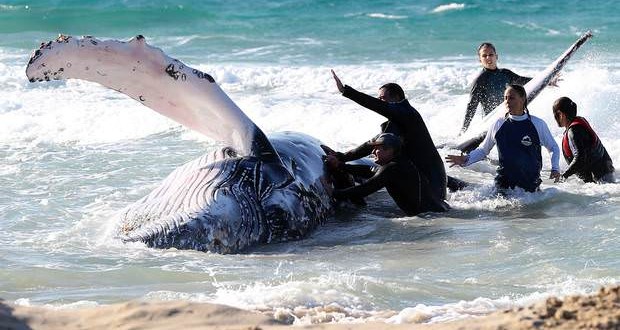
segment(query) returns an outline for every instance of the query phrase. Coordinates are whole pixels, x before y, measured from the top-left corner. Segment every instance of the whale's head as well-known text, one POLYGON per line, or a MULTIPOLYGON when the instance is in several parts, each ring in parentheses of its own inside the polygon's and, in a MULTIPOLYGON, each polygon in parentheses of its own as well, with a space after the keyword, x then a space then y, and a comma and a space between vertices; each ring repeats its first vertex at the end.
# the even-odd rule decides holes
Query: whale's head
POLYGON ((221 253, 230 253, 242 250, 254 243, 266 240, 267 232, 260 208, 260 189, 257 185, 261 180, 260 164, 255 159, 238 157, 233 150, 228 148, 192 161, 175 170, 153 191, 121 212, 118 234, 123 241, 141 241, 152 247, 167 248, 191 249, 221 253))
POLYGON ((235 253, 261 243, 299 239, 322 222, 331 212, 329 197, 320 180, 292 179, 289 169, 281 164, 271 164, 254 157, 238 157, 231 148, 224 148, 214 153, 201 157, 175 170, 153 191, 121 212, 117 234, 124 242, 145 242, 149 247, 188 249, 221 253, 235 253))

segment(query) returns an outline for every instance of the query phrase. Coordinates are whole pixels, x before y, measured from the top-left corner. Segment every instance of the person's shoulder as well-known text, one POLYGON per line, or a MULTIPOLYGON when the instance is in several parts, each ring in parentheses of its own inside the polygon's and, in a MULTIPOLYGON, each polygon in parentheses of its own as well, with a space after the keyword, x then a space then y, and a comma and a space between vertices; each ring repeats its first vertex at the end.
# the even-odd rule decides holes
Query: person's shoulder
POLYGON ((399 162, 395 160, 391 160, 386 164, 378 166, 375 171, 375 177, 379 176, 382 177, 390 177, 397 173, 401 172, 402 166, 399 162))
POLYGON ((410 159, 409 159, 401 154, 391 160, 391 161, 384 165, 384 167, 389 168, 394 168, 405 167, 414 166, 410 159))
POLYGON ((516 73, 515 73, 511 70, 507 68, 498 68, 498 71, 503 74, 508 75, 516 75, 516 73))
POLYGON ((547 124, 543 119, 533 115, 530 115, 530 118, 534 124, 547 126, 547 124))
POLYGON ((550 129, 547 123, 543 119, 536 116, 530 115, 530 118, 535 127, 538 129, 539 133, 548 132, 549 132, 550 135, 550 129))
POLYGON ((493 132, 497 132, 503 124, 507 121, 507 117, 505 116, 500 116, 502 117, 498 117, 491 125, 490 130, 493 132))
POLYGON ((398 111, 399 111, 403 114, 409 114, 413 113, 413 114, 418 117, 422 117, 419 113, 416 108, 411 105, 408 99, 403 99, 402 101, 393 103, 389 103, 389 105, 388 106, 393 108, 398 111))
POLYGON ((489 74, 488 71, 483 68, 478 73, 474 78, 472 81, 474 85, 478 80, 482 79, 489 74))
POLYGON ((569 136, 579 136, 587 134, 589 137, 589 131, 586 127, 586 126, 579 124, 573 124, 575 125, 570 125, 567 129, 569 136))
POLYGON ((498 116, 494 122, 493 123, 494 126, 500 125, 506 122, 508 117, 506 116, 498 116))
POLYGON ((399 156, 384 166, 384 170, 392 174, 399 176, 413 171, 417 172, 418 170, 417 168, 411 160, 403 156, 399 156))

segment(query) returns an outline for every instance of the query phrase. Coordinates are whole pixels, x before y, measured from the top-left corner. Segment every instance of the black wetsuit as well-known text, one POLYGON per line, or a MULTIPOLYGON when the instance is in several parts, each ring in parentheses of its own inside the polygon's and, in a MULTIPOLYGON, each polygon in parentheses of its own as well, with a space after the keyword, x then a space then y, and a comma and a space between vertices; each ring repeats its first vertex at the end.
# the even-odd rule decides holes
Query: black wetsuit
MULTIPOLYGON (((411 106, 407 100, 396 103, 388 103, 358 91, 349 86, 345 86, 343 95, 361 105, 387 118, 388 122, 382 124, 382 132, 396 134, 403 139, 402 153, 405 157, 409 158, 430 184, 428 188, 437 199, 444 200, 446 196, 446 189, 447 179, 443 161, 435 146, 428 130, 421 116, 416 109, 411 106)), ((346 162, 370 155, 373 148, 368 141, 355 149, 343 154, 339 159, 346 162)))
POLYGON ((565 179, 574 174, 586 182, 597 182, 602 180, 607 175, 614 172, 614 167, 611 159, 605 148, 596 134, 584 118, 580 117, 575 117, 565 132, 562 143, 562 149, 564 157, 569 166, 562 175, 565 179))
POLYGON ((339 189, 335 190, 333 196, 338 199, 361 199, 385 187, 390 195, 396 203, 406 214, 411 216, 423 212, 436 212, 445 211, 449 208, 443 200, 439 200, 431 194, 428 188, 429 183, 424 177, 419 174, 418 170, 412 162, 407 158, 401 156, 394 159, 387 164, 379 167, 375 167, 364 165, 355 165, 345 164, 343 170, 358 177, 368 178, 368 180, 359 185, 344 189, 339 189))
POLYGON ((502 103, 504 98, 504 92, 508 84, 513 84, 524 85, 533 78, 519 76, 508 69, 499 69, 491 70, 484 68, 474 80, 471 86, 470 95, 470 100, 468 104, 462 129, 463 132, 467 130, 475 114, 478 104, 481 103, 484 115, 486 115, 495 109, 498 105, 502 103))

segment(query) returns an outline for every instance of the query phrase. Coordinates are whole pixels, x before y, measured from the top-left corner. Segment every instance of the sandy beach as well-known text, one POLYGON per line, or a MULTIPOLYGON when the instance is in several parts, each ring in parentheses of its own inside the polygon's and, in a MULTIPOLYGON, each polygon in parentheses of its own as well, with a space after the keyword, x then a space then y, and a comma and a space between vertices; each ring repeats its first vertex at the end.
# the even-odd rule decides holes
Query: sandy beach
POLYGON ((443 324, 402 324, 396 325, 383 323, 343 324, 290 325, 263 314, 250 312, 227 306, 177 301, 173 302, 143 302, 135 301, 99 307, 61 310, 49 308, 16 306, 5 302, 0 302, 0 329, 177 329, 223 329, 238 330, 319 329, 341 330, 348 329, 408 329, 433 330, 484 329, 620 329, 620 287, 600 288, 595 296, 571 296, 561 299, 553 297, 543 302, 524 308, 502 311, 478 318, 472 318, 443 324))

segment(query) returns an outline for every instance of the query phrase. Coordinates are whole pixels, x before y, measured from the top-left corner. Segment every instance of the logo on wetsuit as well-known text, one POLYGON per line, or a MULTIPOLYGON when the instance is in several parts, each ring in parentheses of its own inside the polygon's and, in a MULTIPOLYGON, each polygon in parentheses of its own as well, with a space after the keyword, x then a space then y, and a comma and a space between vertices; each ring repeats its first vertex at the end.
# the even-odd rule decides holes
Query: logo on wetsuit
POLYGON ((521 142, 524 146, 528 146, 528 147, 532 145, 532 141, 528 134, 522 137, 521 142))

